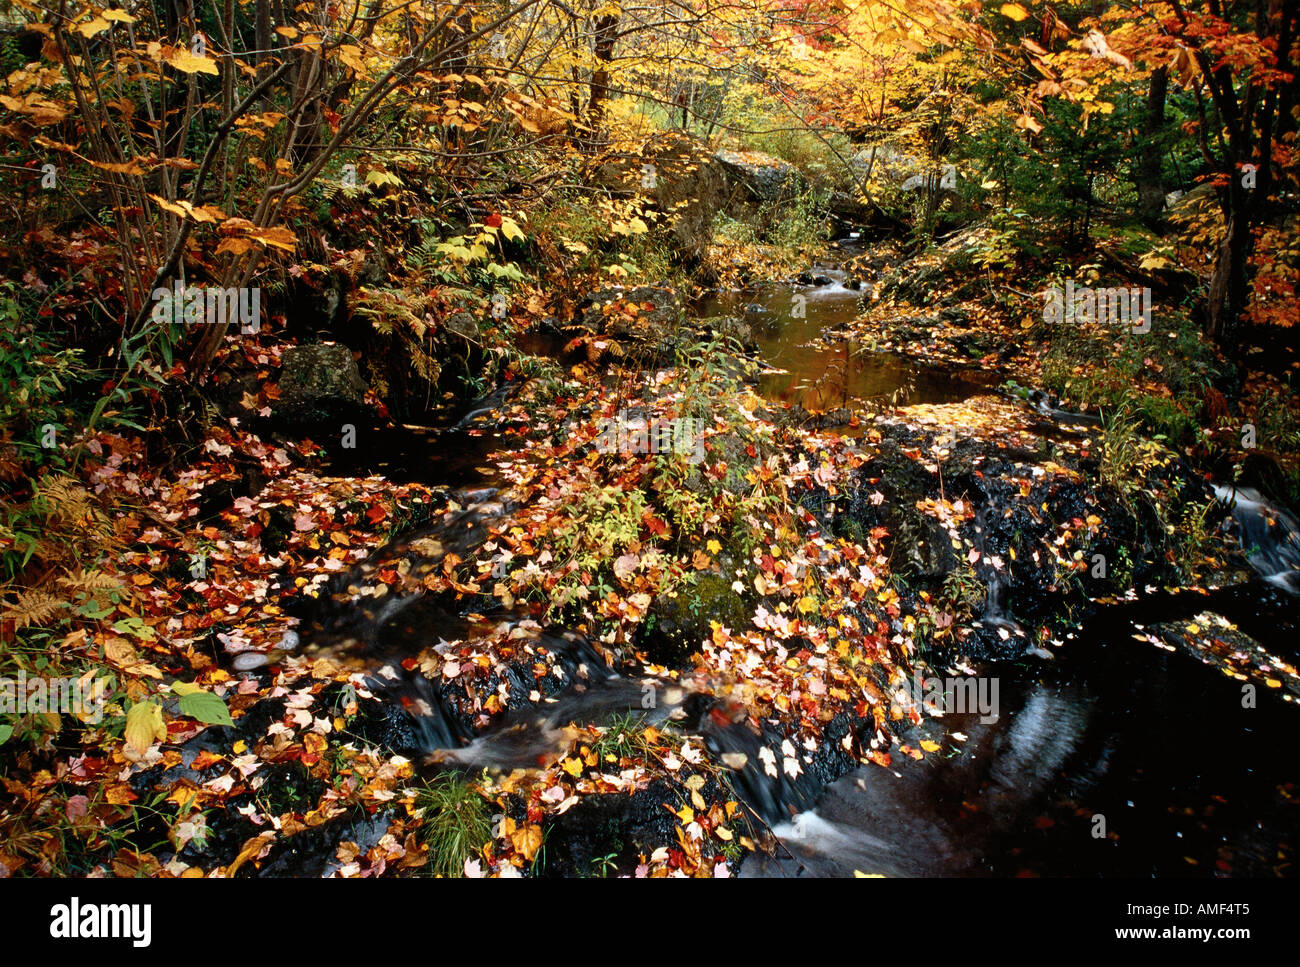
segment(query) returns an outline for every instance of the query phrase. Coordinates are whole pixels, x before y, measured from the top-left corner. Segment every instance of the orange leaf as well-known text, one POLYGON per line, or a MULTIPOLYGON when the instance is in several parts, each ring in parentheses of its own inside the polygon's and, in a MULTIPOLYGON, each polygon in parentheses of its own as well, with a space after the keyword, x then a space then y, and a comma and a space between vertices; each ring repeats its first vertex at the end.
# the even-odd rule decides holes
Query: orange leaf
POLYGON ((533 824, 527 824, 515 830, 510 837, 514 849, 526 859, 531 861, 543 843, 543 835, 540 826, 533 824))

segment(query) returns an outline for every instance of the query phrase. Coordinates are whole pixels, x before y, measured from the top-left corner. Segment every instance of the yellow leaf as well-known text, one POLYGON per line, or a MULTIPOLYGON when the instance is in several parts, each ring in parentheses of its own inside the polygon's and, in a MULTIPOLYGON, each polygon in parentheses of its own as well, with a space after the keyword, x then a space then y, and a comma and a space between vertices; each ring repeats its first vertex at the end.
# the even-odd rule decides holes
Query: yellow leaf
POLYGON ((560 763, 564 771, 575 778, 579 776, 583 768, 583 764, 580 760, 572 758, 566 758, 560 763))
POLYGON ((812 613, 817 611, 818 605, 816 599, 810 596, 803 596, 798 603, 798 610, 802 613, 812 613))
POLYGON ((218 220, 213 210, 205 206, 195 207, 188 202, 183 200, 172 202, 151 193, 149 197, 157 203, 160 208, 173 214, 199 222, 214 222, 218 220))
POLYGON ((939 751, 941 747, 939 744, 927 739, 928 740, 923 740, 919 743, 922 749, 927 752, 934 752, 939 751))
POLYGON ((224 252, 230 252, 238 256, 243 254, 253 247, 253 243, 249 240, 244 238, 228 238, 221 241, 216 250, 216 254, 220 254, 224 252))
POLYGON ((166 737, 166 728, 163 722, 161 707, 153 702, 142 702, 133 706, 127 714, 124 736, 126 741, 136 753, 143 755, 148 750, 155 740, 160 740, 166 737))
POLYGON ((258 859, 265 855, 276 835, 275 831, 267 831, 246 841, 237 857, 224 871, 225 877, 232 877, 239 868, 251 859, 258 859))
POLYGON ((76 29, 81 34, 88 39, 110 28, 110 23, 102 17, 97 16, 90 21, 78 25, 76 29))
POLYGON ((722 547, 720 543, 715 539, 710 539, 706 544, 707 550, 712 554, 716 555, 721 552, 722 547))
POLYGON ((674 814, 680 819, 683 824, 688 824, 694 821, 695 815, 693 810, 688 806, 684 806, 674 814))
POLYGON ((252 230, 248 232, 248 236, 266 244, 292 253, 295 249, 297 242, 296 236, 288 229, 283 227, 269 227, 252 230))
POLYGON ((337 54, 340 61, 347 66, 358 72, 363 72, 365 67, 360 48, 355 45, 341 45, 337 50, 337 54))
POLYGON ((1030 131, 1035 134, 1039 133, 1043 130, 1042 125, 1037 122, 1033 117, 1026 113, 1018 117, 1016 121, 1016 126, 1030 131))
POLYGON ((132 23, 137 22, 137 18, 131 15, 124 10, 120 9, 110 9, 103 12, 103 18, 112 22, 117 22, 132 23))
POLYGON ((90 161, 91 166, 117 174, 122 174, 142 176, 148 173, 133 160, 125 163, 117 163, 90 161))
POLYGON ((501 231, 506 240, 522 239, 526 236, 514 220, 508 217, 502 217, 501 231))
POLYGON ((216 61, 206 56, 199 56, 184 48, 179 48, 170 56, 165 58, 167 62, 176 69, 188 74, 199 73, 211 74, 215 76, 219 74, 216 61))
POLYGON ((1017 22, 1025 20, 1029 15, 1024 7, 1015 3, 1005 3, 1000 8, 1001 14, 1017 22))

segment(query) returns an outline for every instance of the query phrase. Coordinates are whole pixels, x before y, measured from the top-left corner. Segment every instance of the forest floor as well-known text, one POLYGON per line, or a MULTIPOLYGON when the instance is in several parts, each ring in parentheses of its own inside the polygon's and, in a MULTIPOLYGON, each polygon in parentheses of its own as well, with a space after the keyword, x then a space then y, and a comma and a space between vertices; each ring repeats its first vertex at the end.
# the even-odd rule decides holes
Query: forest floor
MULTIPOLYGON (((957 401, 857 408, 832 420, 763 400, 731 351, 709 350, 676 369, 620 367, 605 360, 506 372, 512 391, 458 433, 406 438, 406 446, 462 448, 489 437, 488 472, 450 483, 339 471, 316 440, 261 436, 249 428, 276 403, 280 346, 264 338, 238 351, 262 388, 242 403, 246 416, 215 421, 196 460, 178 472, 150 466, 138 439, 101 433, 82 472, 86 489, 127 509, 110 518, 90 499, 66 503, 62 527, 114 549, 100 587, 84 588, 78 629, 32 645, 111 670, 117 683, 102 717, 27 718, 2 782, 20 808, 7 819, 0 871, 134 876, 385 875, 434 871, 472 875, 733 875, 751 852, 780 850, 771 828, 853 767, 952 757, 962 744, 907 686, 916 670, 1059 651, 1082 615, 1151 585, 1205 591, 1249 578, 1251 568, 1211 511, 1206 470, 1283 384, 1264 373, 1236 413, 1189 395, 1189 367, 1217 365, 1176 327, 1143 342, 1087 333, 1051 338, 1034 303, 977 270, 956 277, 939 252, 894 263, 866 311, 824 340, 828 355, 838 340, 947 367, 980 365, 1004 386, 957 401), (633 407, 633 427, 686 424, 699 451, 604 453, 598 437, 633 407), (1135 548, 1097 581, 1094 552, 1135 548), (600 711, 564 717, 575 692, 600 711), (1130 402, 1118 422, 1108 410, 1121 384, 1130 402), (1015 617, 1000 612, 994 586, 1014 597, 1015 617)), ((1194 610, 1142 632, 1163 648, 1182 648, 1265 691, 1300 696, 1293 660, 1194 610)))

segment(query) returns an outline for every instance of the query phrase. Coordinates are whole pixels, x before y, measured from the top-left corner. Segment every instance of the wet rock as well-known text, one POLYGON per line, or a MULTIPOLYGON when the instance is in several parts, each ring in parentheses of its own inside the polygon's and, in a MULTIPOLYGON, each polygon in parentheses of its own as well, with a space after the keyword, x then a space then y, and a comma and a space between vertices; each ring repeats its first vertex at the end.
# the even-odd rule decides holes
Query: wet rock
POLYGON ((755 348, 756 344, 752 327, 744 319, 734 316, 715 316, 701 319, 697 325, 702 334, 721 341, 732 342, 747 350, 755 348))
POLYGON ((343 345, 320 343, 291 347, 285 350, 282 361, 283 367, 279 382, 280 397, 274 408, 274 415, 280 421, 294 425, 339 425, 361 419, 365 413, 364 395, 366 387, 350 350, 343 345))
POLYGON ((1078 616, 1088 599, 1179 580, 1167 522, 1210 499, 1206 485, 1177 457, 1152 467, 1124 494, 1094 478, 1095 469, 1073 450, 1059 450, 1040 440, 1037 449, 1017 448, 1007 442, 954 431, 950 434, 890 421, 877 422, 884 439, 880 451, 858 470, 848 494, 826 515, 838 534, 860 542, 873 532, 884 534, 892 571, 902 577, 912 592, 923 591, 968 614, 956 645, 962 654, 978 658, 1014 658, 1038 648, 1027 631, 1078 616), (1097 559, 1105 560, 1106 568, 1094 568, 1097 559))
POLYGON ((845 408, 838 408, 822 412, 810 411, 797 402, 786 407, 771 407, 766 412, 766 417, 779 427, 799 427, 805 429, 829 429, 849 425, 858 415, 855 411, 845 408))
POLYGON ((537 875, 549 877, 606 875, 615 876, 632 876, 641 857, 648 857, 656 848, 674 843, 675 818, 663 805, 681 798, 671 784, 661 779, 630 795, 616 794, 585 796, 572 809, 548 822, 545 833, 546 855, 537 875))
POLYGON ((659 286, 641 286, 634 288, 612 287, 591 293, 581 304, 581 327, 594 334, 611 337, 623 345, 624 354, 630 353, 648 364, 665 364, 672 361, 681 343, 685 308, 681 298, 675 289, 659 286))
POLYGON ((256 868, 251 864, 240 870, 240 875, 271 877, 316 877, 327 876, 339 867, 336 855, 340 843, 350 842, 356 844, 362 853, 373 847, 390 827, 391 815, 386 812, 371 816, 362 809, 356 809, 321 826, 305 830, 294 835, 273 840, 269 854, 256 868))
POLYGON ((877 527, 883 527, 892 536, 893 570, 917 578, 940 581, 957 563, 948 537, 938 521, 917 510, 914 503, 920 496, 939 491, 938 475, 899 449, 887 448, 861 472, 856 481, 857 487, 849 503, 847 517, 840 517, 840 531, 852 539, 861 539, 877 527))
POLYGON ((799 285, 819 287, 833 285, 835 280, 824 274, 812 271, 805 271, 796 276, 796 281, 799 285))
POLYGON ((683 667, 702 642, 712 634, 710 622, 717 621, 737 632, 749 623, 750 609, 744 597, 733 589, 729 580, 722 575, 699 573, 674 595, 662 594, 655 599, 646 622, 639 626, 634 645, 644 651, 652 662, 669 667, 683 667))

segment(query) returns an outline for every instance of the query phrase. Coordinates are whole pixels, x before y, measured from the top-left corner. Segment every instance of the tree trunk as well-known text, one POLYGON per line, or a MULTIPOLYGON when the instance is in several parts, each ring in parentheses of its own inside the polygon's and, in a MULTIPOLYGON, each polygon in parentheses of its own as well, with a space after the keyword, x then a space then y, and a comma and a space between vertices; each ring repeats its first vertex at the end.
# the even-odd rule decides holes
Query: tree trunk
POLYGON ((1168 81, 1167 67, 1161 67, 1152 72, 1150 80, 1141 154, 1137 170, 1138 209, 1140 217, 1149 222, 1157 220, 1163 210, 1165 193, 1161 177, 1161 160, 1164 144, 1163 135, 1165 124, 1165 105, 1168 81))
MULTIPOLYGON (((1208 293, 1208 316, 1206 334, 1226 349, 1232 349, 1236 344, 1238 320, 1245 307, 1249 289, 1248 264, 1252 240, 1251 219, 1248 213, 1237 208, 1229 217, 1225 235, 1219 247, 1208 293)), ((1242 194, 1241 187, 1234 187, 1231 192, 1234 196, 1242 194)))
POLYGON ((619 18, 617 15, 606 15, 597 19, 594 34, 595 48, 594 53, 599 65, 592 75, 590 83, 587 110, 587 124, 590 130, 590 136, 587 143, 588 150, 593 149, 599 141, 604 114, 604 104, 608 97, 609 73, 608 64, 612 62, 619 18))

